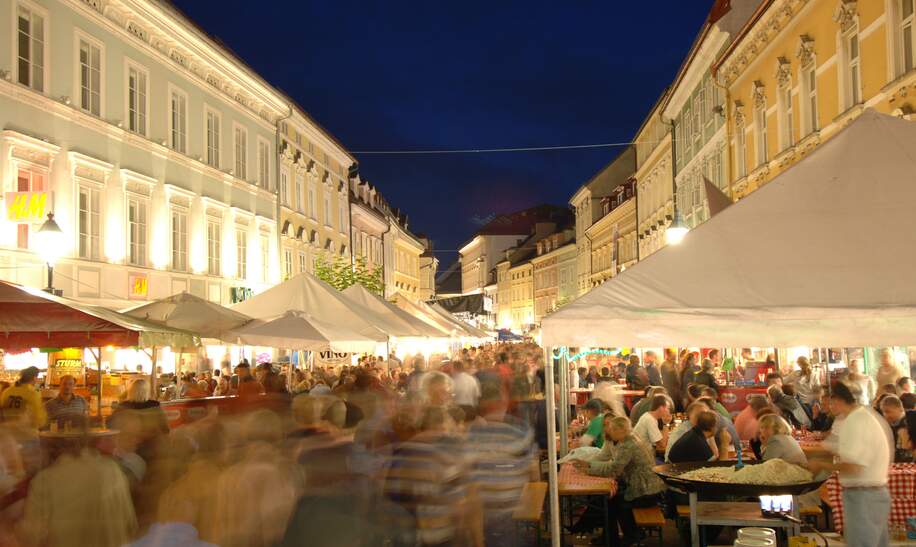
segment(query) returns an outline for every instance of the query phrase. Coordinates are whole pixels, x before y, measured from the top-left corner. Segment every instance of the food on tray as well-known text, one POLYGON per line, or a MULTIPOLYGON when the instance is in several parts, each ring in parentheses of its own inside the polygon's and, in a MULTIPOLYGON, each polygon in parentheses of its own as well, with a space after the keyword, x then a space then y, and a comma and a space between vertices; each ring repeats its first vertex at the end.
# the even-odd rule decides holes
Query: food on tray
POLYGON ((682 473, 679 478, 690 480, 708 482, 743 484, 766 485, 779 485, 810 482, 814 479, 812 473, 806 469, 777 458, 753 465, 747 465, 737 471, 733 466, 723 467, 705 467, 682 473))

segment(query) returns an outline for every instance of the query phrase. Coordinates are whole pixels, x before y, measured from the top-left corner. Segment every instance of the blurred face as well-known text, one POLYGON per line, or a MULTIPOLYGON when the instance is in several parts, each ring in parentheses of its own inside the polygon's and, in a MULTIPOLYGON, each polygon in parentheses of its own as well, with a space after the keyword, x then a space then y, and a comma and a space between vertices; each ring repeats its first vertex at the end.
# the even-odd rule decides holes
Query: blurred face
POLYGON ((428 388, 428 395, 430 404, 437 406, 443 406, 448 404, 451 399, 451 394, 448 388, 448 384, 445 382, 433 382, 428 388))
POLYGON ((657 408, 657 415, 661 420, 665 422, 669 422, 671 418, 671 414, 670 409, 667 405, 657 408))
POLYGON ((849 362, 848 370, 850 374, 859 374, 860 371, 859 366, 859 361, 858 359, 854 359, 849 362))
POLYGON ((689 413, 687 417, 692 426, 696 426, 699 415, 703 412, 703 409, 696 409, 689 413))
POLYGON ((829 402, 830 412, 835 416, 845 416, 848 411, 851 407, 846 402, 840 399, 835 397, 830 397, 829 402))
POLYGON ((905 416, 905 412, 902 408, 894 407, 890 407, 882 405, 881 411, 888 423, 893 424, 897 423, 905 416))
POLYGON ((605 437, 609 439, 613 442, 619 442, 625 439, 629 432, 626 428, 616 428, 611 425, 610 421, 606 421, 604 429, 605 437))
POLYGON ((903 382, 900 387, 902 393, 912 393, 913 391, 913 384, 911 380, 906 380, 908 381, 903 382))
POLYGON ((802 373, 807 374, 810 369, 810 363, 805 359, 803 359, 799 358, 797 362, 798 365, 802 373))
POLYGON ((891 352, 887 351, 883 351, 880 356, 881 366, 895 366, 892 356, 891 352))
POLYGON ((766 444, 768 440, 772 435, 772 429, 768 427, 760 427, 759 430, 759 438, 762 444, 766 444))
POLYGON ((60 395, 67 397, 71 396, 73 393, 75 385, 75 380, 69 377, 65 377, 61 382, 60 387, 60 395))

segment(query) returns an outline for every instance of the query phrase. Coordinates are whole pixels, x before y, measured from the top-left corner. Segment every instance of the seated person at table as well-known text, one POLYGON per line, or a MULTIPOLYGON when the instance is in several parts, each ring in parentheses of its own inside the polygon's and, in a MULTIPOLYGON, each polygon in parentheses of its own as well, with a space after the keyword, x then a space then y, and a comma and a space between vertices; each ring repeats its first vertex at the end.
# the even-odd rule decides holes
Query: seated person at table
POLYGON ((798 401, 793 397, 785 394, 782 388, 776 385, 771 385, 767 390, 768 397, 771 403, 780 413, 784 418, 796 427, 810 427, 811 423, 810 419, 798 401))
POLYGON ((713 410, 730 422, 732 421, 731 415, 727 409, 718 401, 718 391, 711 387, 703 387, 701 390, 701 396, 708 398, 714 403, 715 407, 713 410))
MULTIPOLYGON (((762 456, 762 460, 766 461, 778 458, 790 463, 804 467, 808 467, 808 458, 796 439, 791 436, 792 428, 786 420, 775 414, 770 414, 761 418, 759 424, 762 456)), ((816 491, 799 496, 800 506, 816 506, 820 504, 820 494, 816 491)))
MULTIPOLYGON (((741 450, 741 442, 734 425, 730 420, 725 418, 716 411, 717 418, 716 442, 719 450, 719 459, 724 460, 729 458, 729 446, 732 446, 736 452, 741 450)), ((711 410, 716 410, 715 401, 708 397, 703 397, 697 400, 704 404, 711 410)))
POLYGON ((584 414, 587 420, 588 425, 585 431, 579 440, 579 447, 583 447, 594 446, 598 448, 603 447, 605 440, 603 434, 603 418, 605 411, 605 407, 602 401, 596 398, 592 398, 583 406, 584 414))
POLYGON ((812 402, 810 407, 811 419, 811 425, 809 429, 812 431, 819 431, 823 432, 828 431, 832 428, 834 419, 832 415, 829 413, 828 404, 825 398, 826 391, 823 386, 817 385, 812 388, 812 402))
POLYGON ((592 475, 614 478, 622 482, 615 496, 609 501, 609 520, 612 532, 609 536, 611 546, 616 546, 621 544, 616 532, 618 522, 623 533, 624 545, 636 543, 639 539, 639 532, 632 513, 633 507, 649 507, 657 504, 661 494, 665 489, 665 485, 653 471, 654 462, 647 447, 634 435, 628 418, 606 416, 604 424, 605 437, 608 441, 603 449, 614 454, 607 462, 599 459, 588 462, 579 460, 575 461, 576 467, 592 475))
POLYGON ((649 409, 653 397, 657 395, 666 395, 667 393, 666 388, 659 386, 647 388, 646 395, 633 405, 630 415, 631 424, 635 427, 642 415, 649 411, 649 409))
POLYGON ((906 425, 906 412, 900 399, 897 396, 889 395, 881 400, 880 407, 881 413, 890 426, 894 436, 894 463, 909 463, 913 462, 913 454, 911 444, 906 425))
POLYGON ((598 383, 605 382, 611 382, 616 383, 616 381, 610 374, 610 368, 606 366, 601 368, 601 374, 597 380, 598 383))
POLYGON ((685 412, 686 419, 681 422, 670 432, 665 454, 665 461, 670 462, 668 457, 673 446, 683 435, 689 431, 696 425, 699 414, 710 409, 703 402, 695 401, 688 406, 685 412))
POLYGON ((759 423, 766 415, 778 415, 777 411, 771 406, 767 406, 759 411, 757 416, 758 424, 758 428, 756 436, 749 441, 749 445, 758 461, 763 459, 763 444, 760 439, 759 427, 759 423))
POLYGON ((697 462, 708 461, 714 458, 715 454, 710 441, 716 434, 717 418, 714 412, 706 409, 702 409, 694 415, 695 425, 674 442, 667 456, 668 461, 672 463, 697 462))
POLYGON ((72 375, 65 375, 60 378, 59 395, 44 404, 51 424, 56 424, 60 428, 70 427, 75 429, 84 427, 88 413, 88 405, 85 399, 74 393, 76 381, 72 375))
POLYGON ((757 394, 753 394, 748 399, 748 405, 735 417, 734 424, 739 437, 743 441, 748 441, 756 437, 758 429, 758 420, 757 415, 760 410, 769 406, 769 402, 765 396, 757 394))
POLYGON ((650 409, 640 418, 632 432, 636 438, 644 442, 647 446, 652 447, 653 453, 658 452, 664 453, 667 443, 669 432, 667 426, 671 419, 671 411, 672 405, 669 398, 665 395, 657 395, 651 398, 650 409))

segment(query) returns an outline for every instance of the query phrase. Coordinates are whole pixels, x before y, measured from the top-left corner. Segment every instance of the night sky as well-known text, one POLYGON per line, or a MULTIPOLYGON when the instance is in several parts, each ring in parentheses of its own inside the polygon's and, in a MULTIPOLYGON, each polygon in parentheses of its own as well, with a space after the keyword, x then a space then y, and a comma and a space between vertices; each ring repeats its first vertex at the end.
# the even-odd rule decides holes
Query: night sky
POLYGON ((275 2, 221 1, 175 0, 175 4, 208 32, 222 41, 272 84, 285 91, 359 159, 361 176, 375 184, 393 205, 408 212, 411 230, 432 236, 443 270, 456 256, 455 251, 490 215, 545 203, 565 204, 578 187, 617 154, 617 149, 446 155, 362 155, 359 151, 525 147, 631 141, 648 110, 673 79, 712 3, 705 0, 642 2, 611 0, 562 3, 534 1, 392 2, 361 1, 275 2))

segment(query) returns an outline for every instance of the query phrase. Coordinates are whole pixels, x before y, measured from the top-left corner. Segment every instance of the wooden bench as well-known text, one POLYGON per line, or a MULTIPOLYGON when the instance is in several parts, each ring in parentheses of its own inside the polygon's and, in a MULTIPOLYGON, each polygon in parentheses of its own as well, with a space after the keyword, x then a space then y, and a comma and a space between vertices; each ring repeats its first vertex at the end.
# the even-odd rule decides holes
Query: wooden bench
POLYGON ((647 530, 650 536, 653 531, 658 534, 659 542, 659 546, 663 546, 663 528, 665 524, 665 518, 660 508, 656 506, 652 507, 640 508, 633 508, 633 514, 637 527, 647 530))
POLYGON ((530 482, 525 484, 517 506, 513 513, 512 517, 518 527, 518 525, 526 526, 533 526, 536 533, 536 545, 540 545, 542 519, 544 502, 548 488, 548 483, 544 482, 530 482))

